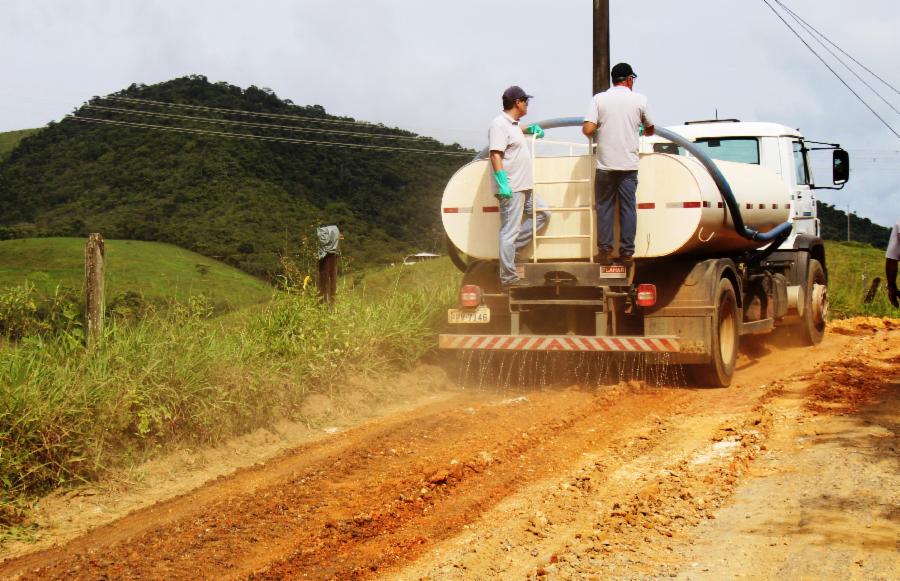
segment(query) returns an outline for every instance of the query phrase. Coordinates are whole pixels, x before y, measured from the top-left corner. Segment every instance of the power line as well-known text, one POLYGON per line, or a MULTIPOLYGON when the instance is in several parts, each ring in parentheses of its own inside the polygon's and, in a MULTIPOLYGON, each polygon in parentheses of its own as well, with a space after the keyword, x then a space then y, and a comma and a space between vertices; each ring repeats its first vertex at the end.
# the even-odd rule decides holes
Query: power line
POLYGON ((888 82, 868 68, 829 39, 822 33, 800 17, 784 4, 778 0, 775 0, 782 8, 796 18, 803 22, 807 27, 811 29, 842 53, 863 69, 899 95, 900 95, 900 91, 888 82))
POLYGON ((900 140, 900 134, 889 124, 830 66, 827 62, 785 19, 774 7, 768 0, 762 0, 769 8, 788 28, 838 79, 855 97, 900 140))
POLYGON ((155 125, 97 118, 76 116, 67 116, 65 119, 85 122, 152 129, 172 132, 236 138, 240 139, 314 145, 329 147, 341 147, 381 151, 388 151, 434 155, 463 156, 471 159, 472 152, 455 152, 370 145, 334 142, 328 142, 289 138, 253 135, 187 128, 155 125))
POLYGON ((171 114, 133 109, 128 109, 88 104, 83 107, 87 108, 110 112, 121 113, 133 115, 148 116, 171 119, 196 121, 202 123, 207 123, 223 125, 236 125, 248 127, 274 129, 289 131, 300 131, 313 133, 345 135, 403 140, 437 142, 433 138, 420 136, 398 136, 385 134, 305 127, 270 124, 253 123, 241 121, 171 114))
POLYGON ((300 120, 328 124, 353 125, 358 125, 370 127, 381 127, 379 125, 367 122, 330 119, 292 115, 269 113, 210 107, 195 105, 176 103, 164 102, 146 99, 138 99, 126 97, 112 96, 106 96, 101 99, 112 100, 141 104, 149 104, 158 106, 180 108, 224 113, 268 118, 300 120))
POLYGON ((775 0, 780 6, 788 12, 797 23, 801 26, 836 60, 840 63, 852 74, 869 89, 890 108, 896 113, 900 114, 897 108, 886 99, 873 87, 835 53, 822 39, 818 37, 816 33, 823 38, 826 38, 806 23, 802 18, 785 6, 780 1, 775 0))

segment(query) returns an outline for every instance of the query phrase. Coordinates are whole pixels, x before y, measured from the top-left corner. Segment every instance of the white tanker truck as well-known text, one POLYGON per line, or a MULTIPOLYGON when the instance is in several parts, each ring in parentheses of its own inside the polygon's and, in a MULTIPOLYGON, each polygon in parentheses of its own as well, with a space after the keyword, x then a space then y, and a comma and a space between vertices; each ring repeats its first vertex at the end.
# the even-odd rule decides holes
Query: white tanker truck
MULTIPOLYGON (((601 265, 593 261, 597 240, 591 143, 532 142, 535 190, 552 212, 549 223, 519 255, 517 270, 522 283, 502 293, 498 275, 499 206, 493 192, 486 150, 454 174, 445 189, 441 212, 451 257, 464 274, 457 307, 448 311, 448 332, 439 336, 440 349, 504 352, 517 351, 553 351, 666 353, 667 361, 685 364, 696 382, 725 387, 731 382, 741 335, 769 333, 779 326, 795 326, 806 343, 815 345, 822 339, 827 311, 827 263, 819 230, 808 152, 832 149, 833 181, 839 190, 849 177, 849 156, 836 144, 806 141, 797 130, 778 124, 715 120, 656 130, 656 136, 641 139, 634 265, 630 269, 621 264, 601 265), (536 145, 556 152, 536 156, 536 145)), ((544 128, 582 126, 580 117, 542 121, 544 128)))

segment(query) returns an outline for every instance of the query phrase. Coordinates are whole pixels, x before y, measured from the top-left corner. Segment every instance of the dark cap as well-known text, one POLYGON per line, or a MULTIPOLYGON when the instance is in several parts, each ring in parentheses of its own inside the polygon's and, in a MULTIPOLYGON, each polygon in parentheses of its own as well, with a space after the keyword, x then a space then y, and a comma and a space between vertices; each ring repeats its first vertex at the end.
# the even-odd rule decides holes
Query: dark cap
POLYGON ((632 76, 636 78, 637 76, 634 72, 630 64, 626 63, 618 63, 611 69, 611 73, 610 75, 612 79, 624 79, 632 76))
POLYGON ((511 102, 513 103, 518 100, 525 99, 530 99, 534 97, 526 93, 521 87, 517 86, 511 86, 504 91, 502 98, 504 102, 511 102))

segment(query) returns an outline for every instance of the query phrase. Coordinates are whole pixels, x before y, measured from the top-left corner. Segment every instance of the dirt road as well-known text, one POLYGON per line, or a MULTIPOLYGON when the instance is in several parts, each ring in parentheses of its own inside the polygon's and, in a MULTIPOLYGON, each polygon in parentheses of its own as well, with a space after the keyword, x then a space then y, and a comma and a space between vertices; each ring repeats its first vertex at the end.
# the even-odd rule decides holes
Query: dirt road
POLYGON ((900 322, 859 319, 834 325, 820 347, 776 349, 762 344, 743 356, 732 388, 716 390, 622 382, 613 385, 505 391, 461 390, 418 407, 364 423, 118 519, 58 547, 10 559, 0 565, 0 576, 30 579, 387 579, 668 578, 900 578, 900 477, 897 439, 900 403, 900 322))

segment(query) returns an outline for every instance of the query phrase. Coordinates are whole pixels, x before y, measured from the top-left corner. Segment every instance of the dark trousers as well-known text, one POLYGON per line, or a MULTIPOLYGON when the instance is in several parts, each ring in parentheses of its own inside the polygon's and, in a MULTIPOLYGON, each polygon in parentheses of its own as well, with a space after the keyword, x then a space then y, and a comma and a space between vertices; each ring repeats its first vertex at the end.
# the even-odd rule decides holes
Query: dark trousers
POLYGON ((337 255, 334 253, 330 253, 318 261, 318 291, 321 299, 328 304, 333 304, 335 299, 337 279, 337 255))
POLYGON ((595 188, 595 196, 597 207, 597 232, 598 246, 601 251, 611 252, 613 248, 615 201, 619 201, 620 241, 619 256, 633 256, 635 249, 634 243, 636 231, 636 207, 637 171, 610 171, 597 169, 596 173, 595 188))

